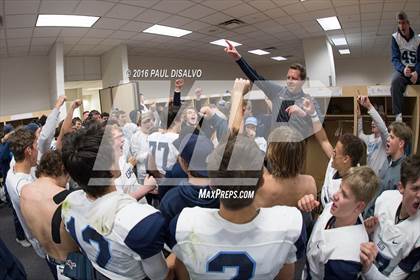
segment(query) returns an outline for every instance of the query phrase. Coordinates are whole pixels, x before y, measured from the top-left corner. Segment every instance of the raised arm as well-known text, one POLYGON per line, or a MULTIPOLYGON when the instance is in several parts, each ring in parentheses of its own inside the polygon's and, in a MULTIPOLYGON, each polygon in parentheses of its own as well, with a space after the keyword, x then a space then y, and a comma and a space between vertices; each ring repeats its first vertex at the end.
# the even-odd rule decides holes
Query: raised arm
POLYGON ((283 87, 278 84, 274 83, 275 82, 268 81, 262 76, 257 73, 241 56, 234 46, 230 42, 226 40, 227 48, 225 48, 225 52, 234 59, 251 82, 256 84, 265 94, 270 100, 277 97, 276 95, 283 87))
POLYGON ((371 103, 368 97, 364 97, 360 99, 360 104, 368 110, 368 113, 371 117, 375 124, 378 128, 379 129, 383 145, 386 145, 386 142, 389 135, 388 130, 385 123, 375 108, 371 103))
POLYGON ((236 79, 233 88, 231 92, 231 105, 228 123, 228 127, 231 133, 236 134, 240 132, 242 128, 243 116, 243 96, 249 91, 250 87, 250 81, 242 79, 236 79))
POLYGON ((65 118, 62 125, 59 136, 58 135, 56 146, 57 150, 61 150, 62 144, 62 140, 65 134, 72 132, 73 132, 72 123, 73 114, 75 110, 76 109, 81 106, 82 102, 80 99, 76 99, 78 100, 73 101, 65 118))

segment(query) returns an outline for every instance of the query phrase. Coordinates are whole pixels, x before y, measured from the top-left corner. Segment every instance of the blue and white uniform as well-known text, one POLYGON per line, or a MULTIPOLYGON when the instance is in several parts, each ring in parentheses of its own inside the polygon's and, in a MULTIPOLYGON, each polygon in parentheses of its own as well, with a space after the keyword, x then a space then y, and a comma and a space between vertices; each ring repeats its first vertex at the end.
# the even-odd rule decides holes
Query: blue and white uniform
MULTIPOLYGON (((377 199, 375 205, 375 216, 379 218, 379 223, 373 235, 373 242, 377 245, 378 253, 376 260, 376 267, 382 274, 390 279, 404 279, 409 273, 415 269, 416 264, 419 260, 420 248, 420 211, 417 211, 416 215, 410 217, 396 224, 395 222, 397 211, 402 202, 402 194, 397 190, 384 191, 377 199)), ((366 279, 374 279, 371 276, 366 279)))
POLYGON ((333 200, 333 195, 339 190, 341 183, 342 179, 338 172, 335 168, 332 167, 332 158, 331 158, 328 164, 323 185, 321 191, 321 200, 322 204, 324 207, 333 200))
POLYGON ((395 70, 401 73, 403 73, 404 68, 407 66, 414 68, 417 73, 420 73, 420 61, 419 57, 420 53, 420 37, 415 35, 413 29, 410 29, 410 37, 408 41, 402 36, 401 32, 396 32, 392 34, 392 60, 395 70))
POLYGON ((329 221, 334 218, 330 212, 332 203, 328 203, 313 228, 311 236, 307 245, 307 263, 301 279, 358 279, 362 267, 360 261, 360 244, 369 241, 368 235, 364 227, 361 216, 359 219, 359 223, 354 225, 336 228, 327 229, 329 221))
POLYGON ((179 134, 171 132, 161 133, 163 132, 155 132, 148 136, 148 140, 150 152, 154 157, 157 168, 161 174, 165 174, 166 170, 170 170, 177 161, 177 157, 179 153, 177 149, 173 144, 175 140, 179 138, 179 134))
POLYGON ((113 279, 143 279, 147 277, 154 279, 162 279, 166 276, 167 270, 165 260, 161 251, 163 246, 166 230, 166 225, 164 219, 156 209, 146 204, 139 204, 131 197, 123 193, 115 191, 107 194, 93 201, 89 199, 84 191, 80 190, 70 194, 63 203, 62 210, 62 216, 66 229, 92 263, 96 270, 107 277, 113 279))
POLYGON ((170 245, 178 258, 183 262, 187 269, 191 279, 273 279, 279 272, 284 264, 293 263, 305 253, 306 233, 301 214, 296 208, 281 206, 276 206, 271 208, 261 208, 259 213, 251 222, 244 224, 235 224, 224 219, 219 214, 218 209, 208 209, 196 207, 192 208, 186 208, 175 218, 170 222, 170 245))

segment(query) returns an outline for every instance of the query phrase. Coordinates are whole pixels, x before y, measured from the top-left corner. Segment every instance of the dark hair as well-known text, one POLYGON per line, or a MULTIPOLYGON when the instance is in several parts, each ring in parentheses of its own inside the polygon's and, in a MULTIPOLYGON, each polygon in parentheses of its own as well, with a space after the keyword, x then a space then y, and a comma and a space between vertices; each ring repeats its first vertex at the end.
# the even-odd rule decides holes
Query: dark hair
POLYGON ((420 155, 413 155, 404 159, 401 165, 401 183, 403 187, 406 187, 407 183, 410 182, 414 183, 415 182, 420 178, 420 155))
MULTIPOLYGON (((240 135, 236 136, 230 135, 228 139, 218 145, 216 149, 208 156, 208 173, 212 187, 228 192, 232 191, 237 192, 241 191, 254 192, 254 194, 261 185, 263 180, 262 175, 262 167, 264 155, 253 140, 247 137, 240 135)), ((246 198, 232 197, 226 198, 220 197, 220 201, 226 209, 235 210, 244 208, 252 204, 254 200, 254 196, 246 198)))
POLYGON ((109 117, 110 116, 109 113, 105 112, 102 112, 101 116, 102 118, 105 117, 109 117))
POLYGON ((62 154, 58 151, 49 150, 42 156, 40 161, 36 168, 36 170, 35 174, 37 178, 42 177, 40 176, 52 177, 56 178, 64 175, 68 175, 64 167, 61 155, 62 154))
POLYGON ((16 129, 14 133, 9 137, 10 148, 16 161, 16 162, 20 162, 24 160, 25 160, 25 149, 33 145, 36 139, 36 135, 27 129, 23 127, 19 127, 21 128, 16 129))
POLYGON ((78 122, 82 123, 82 120, 78 117, 74 117, 72 120, 72 125, 76 125, 76 122, 78 122))
POLYGON ((408 21, 408 19, 407 14, 403 11, 399 11, 396 16, 397 23, 399 20, 403 20, 408 21))
POLYGON ((299 70, 300 72, 300 77, 302 81, 306 80, 306 69, 303 65, 298 63, 293 63, 295 64, 290 65, 289 69, 299 70))
POLYGON ((111 129, 110 128, 99 125, 92 125, 86 128, 82 128, 76 132, 66 135, 63 142, 62 155, 64 166, 70 175, 79 185, 85 192, 95 197, 99 197, 106 193, 106 191, 110 185, 113 175, 111 171, 114 160, 113 141, 111 129))
POLYGON ((44 126, 46 122, 47 118, 47 117, 46 115, 42 115, 38 120, 38 124, 41 126, 44 126))
POLYGON ((408 126, 403 122, 399 122, 395 121, 389 126, 389 130, 393 132, 397 137, 404 141, 404 148, 406 148, 410 146, 411 145, 412 133, 411 128, 408 126))
POLYGON ((284 126, 275 129, 270 133, 268 141, 269 143, 266 156, 267 160, 268 171, 274 176, 282 178, 290 178, 299 175, 303 170, 306 157, 306 144, 299 132, 292 128, 284 126))
POLYGON ((367 162, 365 162, 366 156, 366 147, 363 141, 358 137, 350 133, 346 133, 342 135, 341 135, 338 141, 342 143, 344 151, 344 155, 348 155, 351 159, 351 166, 355 166, 358 164, 363 165, 367 162))
POLYGON ((64 122, 64 120, 60 121, 58 125, 55 129, 54 138, 58 138, 59 135, 63 124, 64 122))

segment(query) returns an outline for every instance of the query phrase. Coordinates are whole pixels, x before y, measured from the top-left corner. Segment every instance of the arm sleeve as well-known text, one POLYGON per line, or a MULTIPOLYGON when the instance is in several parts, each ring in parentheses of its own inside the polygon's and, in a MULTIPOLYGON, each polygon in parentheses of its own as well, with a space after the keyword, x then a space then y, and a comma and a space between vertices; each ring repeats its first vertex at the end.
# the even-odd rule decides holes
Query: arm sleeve
POLYGON ((270 100, 274 99, 276 97, 276 93, 278 93, 283 87, 273 82, 265 80, 265 78, 261 76, 242 58, 240 58, 237 62, 237 63, 240 67, 244 73, 251 81, 251 82, 256 84, 265 94, 270 100))
POLYGON ((418 74, 420 74, 420 43, 417 49, 417 61, 415 65, 415 69, 418 74))
POLYGON ((389 276, 386 276, 382 274, 374 264, 372 264, 372 265, 368 272, 364 273, 363 272, 364 279, 369 280, 401 280, 406 278, 409 274, 405 272, 398 267, 397 267, 393 270, 389 276))
POLYGON ((372 105, 372 107, 368 112, 371 117, 375 123, 378 128, 380 132, 383 145, 386 145, 386 142, 389 135, 388 130, 385 123, 375 108, 372 105))
POLYGON ((305 255, 306 247, 307 236, 305 223, 303 221, 302 215, 300 220, 302 224, 299 236, 297 240, 295 241, 294 246, 295 250, 291 250, 288 255, 288 257, 286 261, 286 263, 292 263, 296 262, 296 260, 300 259, 305 255))
POLYGON ((398 45, 394 37, 392 37, 392 61, 395 71, 401 72, 402 74, 405 67, 401 62, 401 53, 398 45))
POLYGON ((325 265, 324 275, 324 279, 327 280, 350 280, 357 279, 359 272, 361 272, 362 267, 361 263, 352 261, 336 260, 329 260, 325 265))
POLYGON ((143 219, 132 228, 125 239, 124 242, 129 248, 135 252, 144 260, 154 256, 161 253, 163 247, 164 241, 166 234, 166 223, 163 217, 160 212, 156 212, 143 219))
POLYGON ((144 271, 149 278, 152 279, 165 279, 166 276, 168 272, 168 267, 167 269, 166 261, 162 252, 141 261, 143 266, 144 271))
POLYGON ((168 237, 166 242, 168 246, 172 249, 177 243, 176 238, 176 228, 179 216, 179 213, 178 215, 174 217, 171 221, 169 225, 168 237))
POLYGON ((410 254, 399 263, 398 267, 404 271, 404 272, 411 273, 414 269, 415 266, 419 263, 420 263, 420 247, 418 247, 411 251, 410 254))
POLYGON ((358 137, 362 140, 367 144, 368 140, 368 136, 367 135, 363 133, 363 120, 361 116, 359 119, 358 117, 358 129, 357 127, 358 133, 358 137))
POLYGON ((52 140, 54 136, 55 132, 59 119, 60 110, 56 108, 54 108, 48 116, 45 124, 42 128, 40 136, 38 140, 38 150, 41 155, 48 151, 51 145, 52 140))

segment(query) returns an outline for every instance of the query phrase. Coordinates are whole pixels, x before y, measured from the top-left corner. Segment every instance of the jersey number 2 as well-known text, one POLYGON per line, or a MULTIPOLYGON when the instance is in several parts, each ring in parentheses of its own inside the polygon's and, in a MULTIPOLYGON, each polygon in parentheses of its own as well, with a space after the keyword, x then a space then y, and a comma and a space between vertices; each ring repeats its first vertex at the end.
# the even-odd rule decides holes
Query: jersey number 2
POLYGON ((255 261, 245 252, 220 252, 209 260, 207 264, 207 272, 218 272, 223 273, 226 267, 237 267, 237 274, 231 280, 239 280, 252 279, 255 273, 255 261))
MULTIPOLYGON (((83 241, 91 245, 92 241, 93 242, 97 243, 99 251, 100 252, 97 254, 96 263, 104 269, 108 262, 111 258, 108 241, 101 235, 88 225, 82 232, 83 241)), ((72 216, 71 219, 65 224, 72 238, 80 244, 77 238, 75 228, 75 222, 72 216)))

